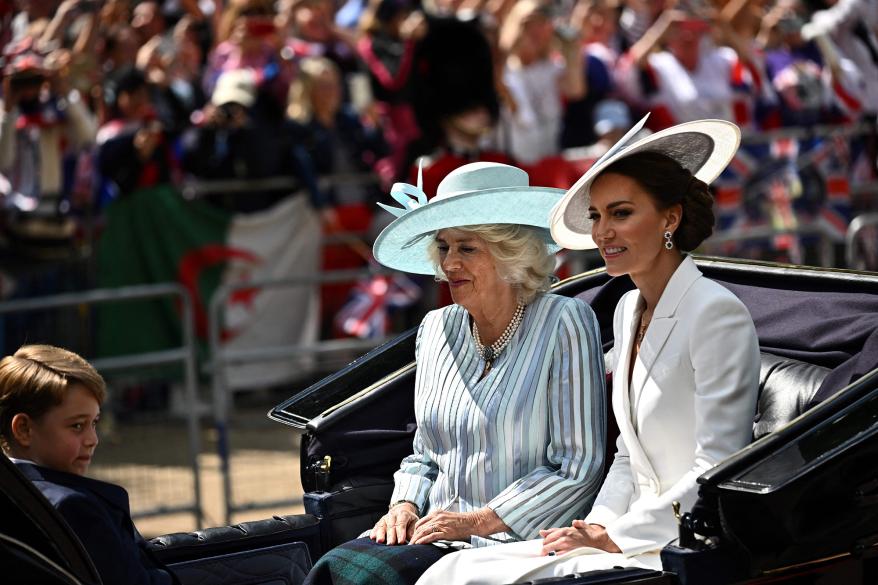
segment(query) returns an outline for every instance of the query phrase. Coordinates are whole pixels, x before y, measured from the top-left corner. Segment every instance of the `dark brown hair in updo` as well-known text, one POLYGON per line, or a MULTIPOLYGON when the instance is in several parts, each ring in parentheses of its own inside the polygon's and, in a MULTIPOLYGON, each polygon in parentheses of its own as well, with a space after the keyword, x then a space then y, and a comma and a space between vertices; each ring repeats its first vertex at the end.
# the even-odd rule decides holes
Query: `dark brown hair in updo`
POLYGON ((663 210, 677 204, 682 205, 682 215, 680 223, 673 237, 676 246, 683 251, 692 251, 712 234, 715 218, 713 211, 713 197, 706 183, 694 177, 690 171, 682 167, 677 161, 662 153, 649 151, 642 151, 623 158, 609 165, 601 174, 613 173, 627 177, 635 181, 648 193, 652 196, 658 209, 663 210))

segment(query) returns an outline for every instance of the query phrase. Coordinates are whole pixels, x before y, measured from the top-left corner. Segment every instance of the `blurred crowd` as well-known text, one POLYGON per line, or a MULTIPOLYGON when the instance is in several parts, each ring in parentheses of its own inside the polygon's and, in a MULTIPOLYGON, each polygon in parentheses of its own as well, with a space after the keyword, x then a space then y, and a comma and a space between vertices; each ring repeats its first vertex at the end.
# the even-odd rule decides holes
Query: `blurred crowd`
POLYGON ((510 162, 530 169, 534 184, 563 183, 571 177, 552 177, 553 162, 566 154, 593 161, 647 110, 650 130, 704 117, 728 119, 749 130, 874 121, 878 106, 878 2, 865 0, 421 0, 62 0, 0 0, 0 45, 3 49, 0 119, 0 249, 41 259, 66 254, 91 235, 108 205, 134 191, 166 183, 249 181, 245 194, 207 193, 211 203, 241 214, 266 209, 295 192, 307 197, 327 231, 344 229, 346 207, 374 204, 395 180, 415 181, 417 161, 424 161, 424 190, 431 195, 440 179, 456 166, 477 160, 510 162), (368 176, 373 180, 324 181, 339 176, 368 176))

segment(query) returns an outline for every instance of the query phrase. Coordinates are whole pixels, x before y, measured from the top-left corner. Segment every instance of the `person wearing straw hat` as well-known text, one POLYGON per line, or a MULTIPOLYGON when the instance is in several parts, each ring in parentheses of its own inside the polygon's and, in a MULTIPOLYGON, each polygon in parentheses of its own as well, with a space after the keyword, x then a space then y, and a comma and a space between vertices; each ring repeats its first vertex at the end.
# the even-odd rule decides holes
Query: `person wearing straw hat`
POLYGON ((637 287, 620 298, 613 321, 614 346, 606 361, 613 371, 612 409, 620 430, 614 461, 589 513, 567 525, 555 524, 540 531, 541 539, 448 555, 431 567, 417 583, 502 584, 622 566, 661 569, 660 550, 679 535, 674 506, 686 512, 696 503, 698 476, 750 442, 757 398, 760 357, 755 328, 746 307, 730 291, 703 276, 686 252, 696 248, 713 230, 712 198, 706 185, 720 174, 738 148, 740 134, 736 125, 720 120, 702 120, 675 126, 623 147, 638 128, 634 128, 569 189, 550 214, 551 232, 558 245, 575 249, 598 247, 610 276, 629 276, 637 287))
POLYGON ((415 414, 418 425, 411 455, 404 458, 396 474, 389 510, 366 536, 331 550, 315 565, 306 583, 413 583, 429 565, 451 550, 536 538, 541 527, 567 524, 588 510, 602 476, 605 435, 605 375, 599 330, 593 310, 580 300, 547 293, 556 249, 548 229, 548 214, 564 191, 531 186, 524 170, 500 163, 478 162, 460 167, 445 177, 430 201, 419 187, 396 183, 391 194, 404 207, 381 206, 398 216, 375 240, 374 255, 381 264, 400 271, 433 275, 449 284, 454 304, 427 313, 418 331, 416 347, 415 414))

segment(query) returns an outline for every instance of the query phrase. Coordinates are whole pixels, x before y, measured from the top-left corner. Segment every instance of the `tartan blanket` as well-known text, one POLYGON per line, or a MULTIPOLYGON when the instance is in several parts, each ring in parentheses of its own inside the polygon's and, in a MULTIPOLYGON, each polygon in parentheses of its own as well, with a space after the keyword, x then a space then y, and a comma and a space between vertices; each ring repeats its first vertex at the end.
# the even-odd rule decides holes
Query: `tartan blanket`
POLYGON ((304 585, 365 585, 369 584, 402 585, 413 585, 426 570, 443 556, 457 549, 430 545, 403 545, 391 546, 376 543, 367 537, 353 540, 343 544, 331 550, 318 560, 305 580, 304 585))

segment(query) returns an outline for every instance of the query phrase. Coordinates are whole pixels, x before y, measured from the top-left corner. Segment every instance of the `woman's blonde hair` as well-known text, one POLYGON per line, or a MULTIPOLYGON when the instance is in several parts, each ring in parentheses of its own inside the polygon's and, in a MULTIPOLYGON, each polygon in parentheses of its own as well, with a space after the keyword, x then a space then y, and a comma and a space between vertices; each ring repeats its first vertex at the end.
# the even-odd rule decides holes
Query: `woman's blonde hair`
POLYGON ((12 419, 16 414, 25 413, 36 420, 52 408, 61 404, 69 388, 75 384, 82 384, 93 394, 98 403, 103 403, 106 395, 106 385, 104 380, 91 364, 74 352, 48 345, 25 345, 13 354, 0 360, 0 438, 5 443, 12 440, 12 419))
POLYGON ((310 121, 313 115, 312 92, 315 82, 326 73, 331 73, 340 81, 340 72, 337 65, 325 57, 307 57, 300 62, 297 76, 290 86, 287 110, 287 114, 289 118, 301 123, 306 123, 310 121))
MULTIPOLYGON (((555 265, 554 256, 549 250, 545 239, 537 228, 515 224, 486 224, 455 228, 464 232, 474 234, 485 242, 489 252, 494 258, 499 276, 518 290, 519 300, 526 304, 531 302, 536 295, 549 289, 555 265)), ((439 243, 434 237, 428 248, 430 258, 434 265, 437 279, 448 280, 441 269, 439 253, 439 243)))

